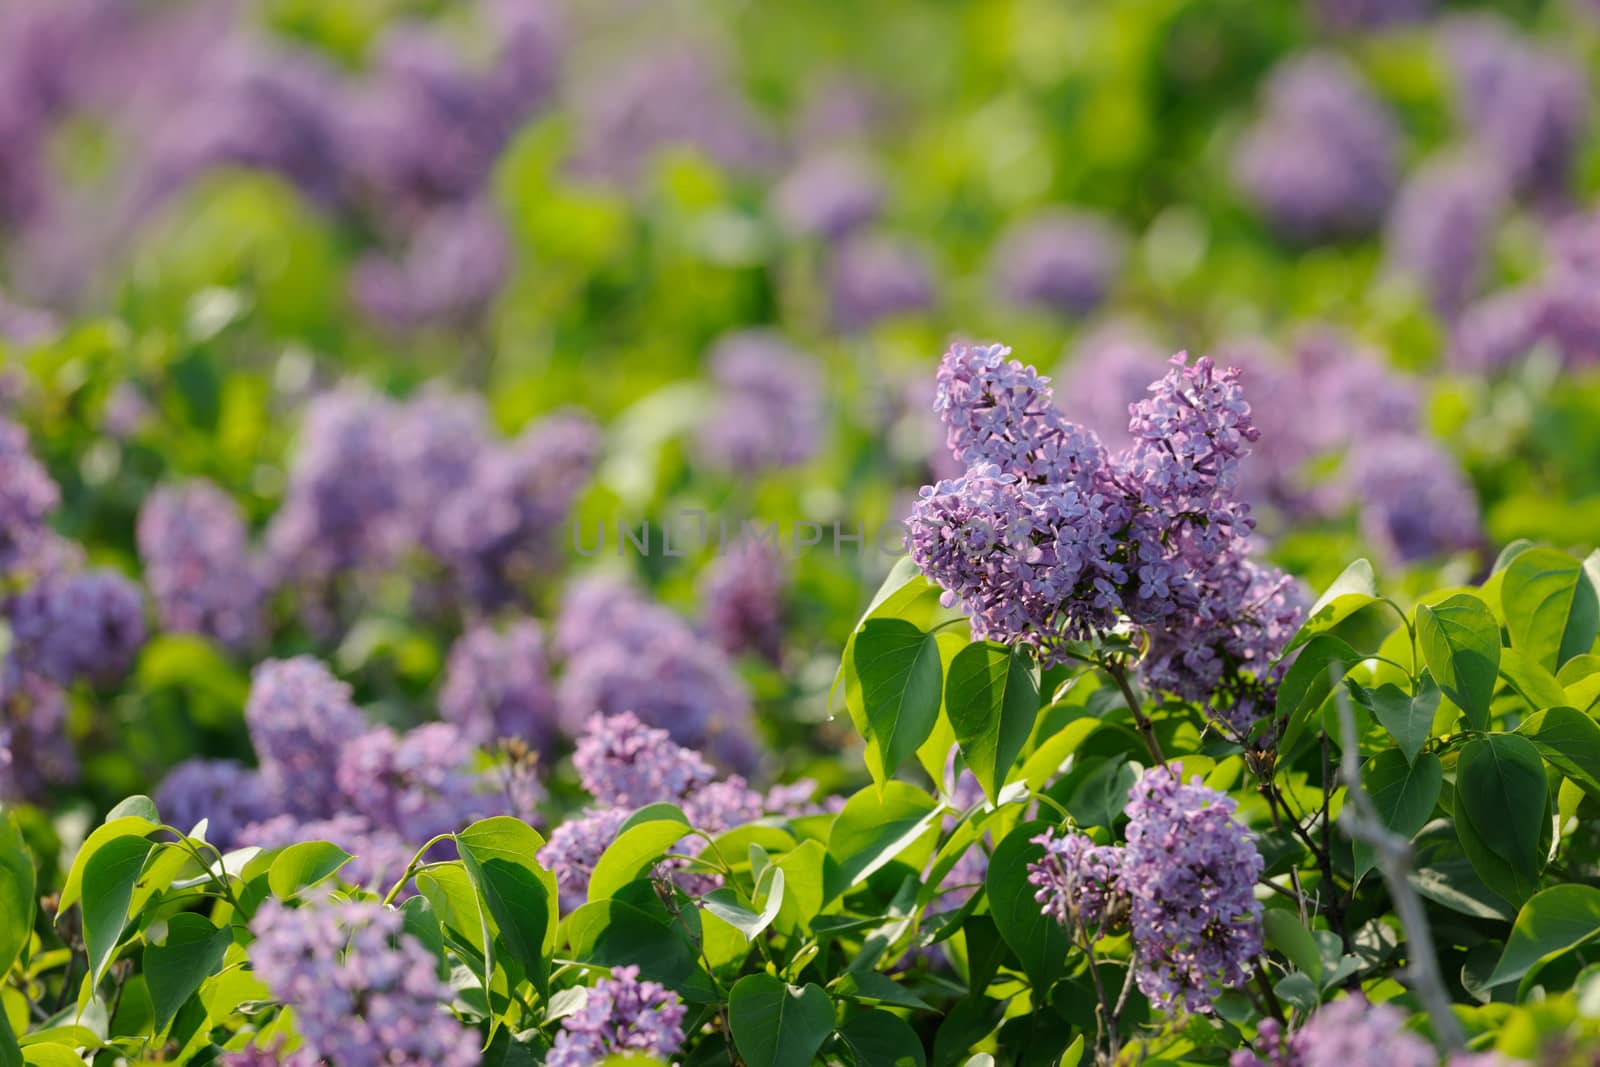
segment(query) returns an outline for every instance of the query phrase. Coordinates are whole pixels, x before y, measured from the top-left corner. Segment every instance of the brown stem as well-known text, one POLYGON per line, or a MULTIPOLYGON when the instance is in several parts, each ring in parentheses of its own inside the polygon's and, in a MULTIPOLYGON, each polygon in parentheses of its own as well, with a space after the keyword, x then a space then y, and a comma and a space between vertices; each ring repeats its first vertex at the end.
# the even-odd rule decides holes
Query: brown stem
POLYGON ((1123 665, 1112 661, 1107 661, 1102 664, 1107 674, 1117 684, 1132 715, 1149 753, 1157 764, 1165 765, 1167 761, 1155 735, 1153 724, 1140 708, 1139 702, 1123 665))
POLYGON ((1256 977, 1271 1015, 1282 1025, 1287 1026, 1287 1019, 1267 973, 1265 960, 1259 957, 1256 961, 1256 977))

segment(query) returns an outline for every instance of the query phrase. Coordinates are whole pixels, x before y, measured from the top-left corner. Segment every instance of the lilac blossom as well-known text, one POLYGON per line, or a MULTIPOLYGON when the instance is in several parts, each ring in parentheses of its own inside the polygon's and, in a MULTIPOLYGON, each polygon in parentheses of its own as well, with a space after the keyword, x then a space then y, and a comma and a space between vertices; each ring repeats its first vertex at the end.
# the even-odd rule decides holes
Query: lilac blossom
POLYGON ((1267 85, 1264 111, 1246 135, 1235 162, 1235 175, 1242 189, 1273 227, 1290 239, 1308 242, 1368 233, 1379 224, 1394 193, 1398 171, 1398 136, 1392 117, 1343 60, 1328 54, 1314 53, 1289 60, 1273 73, 1267 85))
POLYGON ((439 555, 442 551, 436 529, 440 503, 467 483, 491 446, 488 416, 481 395, 452 391, 432 381, 401 405, 392 433, 391 454, 399 471, 398 502, 409 539, 439 555))
POLYGON ((1127 927, 1130 902, 1120 880, 1126 851, 1116 846, 1099 846, 1084 834, 1047 832, 1032 839, 1046 850, 1041 859, 1028 865, 1028 882, 1038 887, 1034 897, 1043 907, 1044 914, 1054 919, 1069 931, 1091 943, 1102 932, 1111 933, 1127 927))
POLYGON ((1538 197, 1558 197, 1566 193, 1590 107, 1587 79, 1580 64, 1552 49, 1540 48, 1522 36, 1510 23, 1489 14, 1452 19, 1444 29, 1444 48, 1455 82, 1457 111, 1471 135, 1483 146, 1485 158, 1502 169, 1510 186, 1538 197))
POLYGON ((1020 221, 1003 234, 992 255, 992 270, 998 290, 1013 303, 1075 317, 1089 314, 1103 303, 1121 268, 1127 241, 1120 229, 1106 219, 1089 213, 1052 210, 1020 221))
POLYGON ((451 649, 439 700, 441 714, 475 744, 484 745, 503 738, 517 738, 544 754, 552 751, 558 729, 556 700, 548 674, 542 626, 525 618, 499 631, 482 623, 462 634, 451 649))
POLYGON ((403 475, 392 447, 396 412, 393 402, 368 388, 352 383, 315 397, 307 407, 289 473, 286 497, 268 528, 265 540, 278 581, 294 579, 325 580, 348 568, 372 567, 390 563, 404 543, 406 531, 401 509, 403 475))
POLYGON ((698 587, 703 623, 713 640, 728 654, 754 653, 775 664, 781 659, 784 631, 783 595, 787 581, 786 566, 776 550, 767 542, 742 541, 717 555, 701 574, 698 587))
POLYGON ((475 821, 494 815, 513 815, 525 820, 533 816, 532 810, 511 810, 513 800, 501 790, 492 773, 477 767, 478 752, 451 723, 426 723, 400 735, 388 727, 378 727, 346 742, 340 752, 335 776, 344 799, 344 808, 366 818, 373 826, 388 829, 418 842, 460 830, 475 821))
POLYGON ((640 1056, 665 1061, 675 1056, 683 1042, 686 1007, 676 994, 656 982, 638 980, 638 966, 615 966, 609 978, 602 978, 586 991, 585 1001, 577 1011, 563 1019, 546 1060, 548 1067, 588 1067, 614 1056, 640 1056))
POLYGON ((1035 645, 1051 663, 1066 643, 1108 632, 1124 618, 1143 629, 1157 654, 1150 662, 1163 686, 1194 700, 1213 692, 1212 716, 1230 722, 1249 720, 1274 691, 1271 663, 1277 642, 1291 634, 1296 606, 1282 577, 1249 560, 1250 509, 1238 492, 1240 464, 1257 434, 1235 370, 1219 371, 1205 358, 1190 366, 1182 354, 1129 412, 1129 447, 1109 458, 1095 434, 1064 420, 1055 407, 1048 380, 1008 357, 1007 348, 957 345, 940 366, 938 408, 946 424, 951 451, 969 466, 962 477, 925 487, 910 519, 910 553, 924 573, 945 589, 946 604, 962 603, 977 637, 1035 645))
POLYGON ((1401 189, 1389 217, 1385 244, 1388 271, 1416 280, 1439 315, 1455 317, 1480 288, 1494 227, 1502 208, 1503 190, 1493 170, 1479 158, 1465 156, 1429 161, 1417 170, 1401 189))
POLYGON ((592 715, 572 757, 583 788, 602 806, 632 809, 663 801, 679 803, 707 787, 716 775, 712 767, 698 753, 674 743, 666 730, 646 726, 633 713, 623 712, 615 715, 592 715))
POLYGON ((597 807, 568 818, 550 832, 547 844, 539 851, 537 858, 540 864, 553 873, 557 881, 561 911, 568 912, 582 905, 587 899, 589 879, 602 853, 615 839, 622 825, 631 813, 627 808, 597 807))
POLYGON ((570 734, 577 735, 593 714, 614 715, 628 710, 646 724, 668 730, 675 742, 701 751, 734 768, 749 768, 756 755, 750 735, 750 695, 723 652, 700 638, 688 623, 671 611, 611 582, 594 580, 576 585, 565 601, 557 628, 557 644, 568 657, 557 689, 562 720, 570 734))
MULTIPOLYGON (((1238 1050, 1232 1056, 1229 1067, 1437 1067, 1440 1058, 1426 1039, 1406 1029, 1406 1015, 1389 1004, 1371 1004, 1359 992, 1319 1007, 1298 1030, 1286 1035, 1276 1019, 1262 1020, 1253 1049, 1238 1050)), ((1464 1067, 1470 1057, 1463 1055, 1451 1060, 1452 1067, 1464 1067)))
POLYGON ((176 765, 163 777, 154 798, 163 820, 184 831, 207 819, 206 840, 225 850, 240 844, 240 832, 246 826, 276 814, 272 794, 256 771, 233 760, 194 758, 176 765))
POLYGON ((420 221, 398 257, 369 253, 356 265, 350 282, 353 299, 367 318, 382 327, 402 334, 430 327, 469 327, 481 322, 503 286, 510 270, 511 248, 502 221, 486 203, 472 202, 437 208, 420 221))
POLYGON ((580 176, 623 186, 635 184, 658 153, 673 149, 690 149, 722 168, 746 176, 769 172, 777 162, 778 149, 771 135, 734 86, 722 58, 694 45, 676 42, 613 68, 582 95, 578 103, 579 141, 574 167, 580 176))
POLYGON ((468 602, 483 609, 516 601, 552 568, 558 532, 562 530, 570 509, 598 460, 600 442, 597 427, 584 415, 562 411, 535 422, 514 439, 487 449, 474 466, 471 477, 442 503, 433 536, 468 602))
POLYGON ((884 235, 855 236, 838 247, 829 267, 829 286, 834 324, 843 332, 864 332, 884 319, 927 311, 935 303, 935 292, 932 271, 925 253, 916 245, 884 235))
POLYGON ((1260 903, 1253 897, 1253 886, 1265 866, 1250 831, 1234 818, 1234 800, 1201 784, 1198 777, 1183 785, 1180 764, 1147 769, 1129 793, 1127 843, 1119 880, 1131 899, 1130 928, 1138 952, 1137 979, 1140 990, 1162 1009, 1207 1013, 1218 988, 1241 985, 1251 975, 1252 960, 1262 952, 1260 903))
POLYGON ((836 241, 875 221, 880 213, 885 196, 883 178, 859 156, 835 152, 817 156, 803 162, 776 186, 772 200, 774 214, 787 231, 796 236, 815 236, 828 241, 836 241))
POLYGON ((262 634, 264 589, 250 549, 248 532, 241 511, 232 498, 208 481, 200 481, 157 489, 142 505, 137 524, 137 541, 147 584, 164 630, 206 635, 231 648, 244 648, 256 643, 262 634))
POLYGON ((1480 545, 1483 539, 1476 494, 1453 458, 1435 443, 1424 438, 1388 436, 1362 441, 1351 455, 1348 479, 1351 495, 1360 505, 1362 531, 1366 540, 1400 563, 1410 562, 1480 545))
POLYGON ((79 774, 74 746, 68 734, 66 695, 59 685, 21 665, 14 655, 0 659, 0 800, 12 802, 45 800, 52 788, 73 783, 79 774))
POLYGON ((295 1027, 311 1054, 342 1067, 473 1067, 481 1061, 481 1036, 452 1017, 446 1009, 454 994, 438 974, 439 962, 404 926, 403 913, 372 902, 317 900, 294 909, 269 898, 249 923, 255 939, 248 950, 253 971, 277 1000, 294 1009, 295 1027))
MULTIPOLYGON (((0 291, 0 343, 26 348, 47 343, 59 336, 63 329, 61 320, 50 311, 14 302, 0 291)), ((4 214, 4 191, 0 188, 0 217, 4 214)), ((4 161, 0 159, 0 184, 4 181, 4 161)), ((0 130, 0 138, 5 135, 0 130)))
POLYGON ((1333 29, 1348 31, 1383 29, 1421 21, 1432 13, 1437 0, 1315 0, 1314 7, 1317 18, 1323 25, 1333 29))
POLYGON ((7 609, 17 658, 29 669, 63 686, 81 677, 101 684, 118 680, 132 664, 146 637, 143 598, 137 585, 111 569, 46 575, 13 599, 7 609))
POLYGON ((350 687, 333 676, 324 665, 309 656, 283 660, 268 660, 255 667, 244 715, 265 782, 285 812, 300 818, 320 818, 340 807, 338 772, 343 747, 367 731, 365 718, 352 702, 350 687))
POLYGON ((794 349, 776 332, 752 330, 730 333, 719 340, 708 357, 715 393, 696 442, 701 461, 710 468, 746 474, 801 464, 817 453, 826 416, 820 378, 813 361, 794 349))
POLYGON ((59 503, 60 495, 55 483, 31 452, 27 432, 14 423, 0 416, 0 573, 10 576, 30 568, 44 551, 51 535, 46 521, 59 503))

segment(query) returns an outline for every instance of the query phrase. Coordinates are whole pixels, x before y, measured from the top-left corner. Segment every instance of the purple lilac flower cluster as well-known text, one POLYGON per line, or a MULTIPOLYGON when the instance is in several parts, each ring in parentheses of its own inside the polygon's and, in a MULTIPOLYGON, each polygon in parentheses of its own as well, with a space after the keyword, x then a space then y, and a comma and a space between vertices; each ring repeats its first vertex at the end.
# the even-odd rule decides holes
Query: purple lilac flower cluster
POLYGON ((352 701, 350 687, 333 676, 323 664, 308 656, 284 660, 267 660, 255 668, 244 714, 263 779, 281 811, 303 818, 317 818, 338 809, 341 801, 338 773, 343 747, 365 734, 366 719, 352 701))
POLYGON ((998 290, 1013 303, 1074 317, 1086 315, 1098 308, 1105 299, 1121 267, 1126 248, 1126 236, 1110 221, 1090 214, 1056 211, 1022 220, 1002 236, 993 254, 993 271, 998 290))
POLYGON ((1290 59, 1270 76, 1264 112, 1247 134, 1237 154, 1235 174, 1242 189, 1277 231, 1297 241, 1314 241, 1363 234, 1375 228, 1382 219, 1395 190, 1399 166, 1398 137, 1392 117, 1344 61, 1330 54, 1314 53, 1290 59))
POLYGON ((210 482, 200 481, 158 489, 145 501, 138 518, 137 541, 144 572, 163 629, 170 631, 203 634, 235 649, 253 646, 262 634, 264 588, 250 551, 249 536, 242 514, 233 499, 210 482))
POLYGON ((431 325, 467 327, 482 320, 504 284, 511 265, 511 247, 503 224, 489 204, 477 201, 435 209, 419 224, 406 247, 398 254, 371 253, 360 260, 351 276, 351 291, 357 305, 370 320, 400 333, 410 333, 431 325))
POLYGON ((1422 289, 1436 312, 1450 320, 1457 316, 1480 289, 1495 224, 1504 206, 1505 191, 1497 173, 1476 154, 1443 157, 1426 162, 1406 180, 1388 217, 1385 245, 1388 272, 1413 279, 1422 289))
POLYGON ((194 758, 177 764, 162 779, 154 798, 164 821, 186 831, 203 820, 207 821, 206 839, 221 848, 230 848, 239 841, 241 831, 275 807, 273 797, 261 775, 235 760, 194 758))
POLYGON ((270 899, 262 905, 249 925, 256 939, 248 949, 253 971, 277 999, 294 1010, 295 1027, 307 1050, 320 1061, 352 1067, 473 1067, 481 1061, 480 1035, 451 1016, 445 1008, 452 996, 449 985, 438 976, 438 959, 405 930, 402 912, 370 902, 317 901, 295 909, 270 899))
POLYGON ((937 408, 946 423, 950 450, 968 467, 964 476, 924 488, 910 520, 911 555, 925 574, 945 589, 946 603, 961 602, 977 636, 1036 646, 1051 663, 1063 656, 1065 643, 1107 632, 1125 618, 1140 628, 1153 651, 1150 680, 1189 699, 1210 700, 1213 715, 1240 731, 1247 729, 1275 686, 1273 658, 1296 625, 1299 609, 1293 584, 1249 559, 1250 510, 1238 492, 1239 464, 1257 435, 1235 371, 1218 371, 1207 358, 1189 366, 1182 355, 1131 411, 1129 447, 1110 457, 1094 433, 1065 420, 1055 407, 1047 379, 1014 360, 1003 346, 955 345, 941 363, 937 408))
POLYGON ((676 995, 656 982, 639 980, 637 966, 620 966, 588 988, 583 1005, 576 1012, 564 1018, 546 1060, 548 1067, 588 1067, 614 1056, 641 1056, 665 1062, 677 1053, 684 1039, 683 1025, 687 1007, 676 995))
POLYGON ((78 770, 76 754, 66 731, 67 707, 63 689, 26 668, 12 655, 0 660, 0 799, 11 802, 41 798, 49 788, 75 781, 78 770))
POLYGON ((1130 791, 1126 813, 1129 819, 1120 880, 1131 900, 1130 929, 1139 953, 1138 983, 1141 991, 1165 1008, 1182 1007, 1193 1012, 1208 1012, 1217 986, 1238 986, 1249 978, 1253 959, 1262 952, 1260 905, 1252 890, 1264 867, 1252 833, 1234 818, 1235 801, 1194 779, 1184 785, 1179 764, 1147 770, 1130 791))
POLYGON ((48 544, 52 537, 46 521, 59 503, 59 489, 32 453, 26 430, 0 416, 0 573, 10 579, 14 575, 36 569, 41 557, 48 553, 48 544))
POLYGON ((513 440, 491 441, 480 400, 428 388, 403 405, 360 386, 348 385, 316 397, 307 408, 284 502, 268 527, 265 543, 276 583, 295 582, 313 592, 347 572, 372 574, 413 552, 425 551, 447 566, 459 598, 471 609, 488 610, 513 602, 548 568, 559 528, 598 458, 599 434, 590 419, 573 413, 557 413, 533 423, 513 440))
POLYGON ((837 152, 830 152, 805 160, 777 185, 772 196, 772 211, 785 230, 796 236, 814 236, 830 242, 840 240, 877 219, 885 197, 883 180, 870 165, 858 156, 837 152))
POLYGON ((787 579, 785 564, 777 551, 768 543, 750 540, 718 555, 701 574, 698 591, 703 624, 713 641, 730 656, 751 652, 776 665, 781 658, 784 632, 784 592, 787 579))
MULTIPOLYGON (((1428 1041, 1405 1028, 1406 1015, 1389 1004, 1372 1004, 1358 993, 1320 1007, 1300 1029, 1286 1035, 1277 1020, 1268 1019, 1261 1022, 1254 1048, 1233 1052, 1229 1067, 1437 1067, 1440 1058, 1428 1041)), ((1451 1067, 1464 1067, 1475 1058, 1463 1055, 1451 1060, 1451 1067)))
POLYGON ((1261 953, 1261 907, 1252 890, 1265 865, 1250 831, 1234 818, 1234 800, 1203 785, 1197 776, 1184 785, 1179 763, 1146 769, 1130 790, 1125 846, 1097 846, 1085 834, 1047 832, 1033 840, 1045 848, 1044 857, 1028 866, 1029 879, 1046 914, 1087 940, 1128 927, 1136 949, 1136 978, 1140 989, 1161 1009, 1207 1013, 1219 988, 1237 986, 1248 980, 1254 958, 1261 953))
POLYGON ((14 644, 12 652, 30 670, 58 684, 67 685, 79 677, 105 684, 121 677, 131 665, 146 636, 143 599, 138 586, 119 573, 107 569, 46 575, 8 602, 6 609, 14 644))
POLYGON ((645 724, 667 730, 676 743, 705 752, 719 762, 746 770, 754 761, 750 695, 724 653, 700 637, 688 622, 624 582, 595 576, 574 583, 564 600, 556 632, 556 645, 565 657, 565 668, 557 688, 561 717, 569 735, 578 736, 596 713, 608 716, 630 711, 645 724))
POLYGON ((557 704, 549 678, 542 626, 532 620, 520 620, 499 631, 483 623, 468 630, 456 642, 450 652, 439 701, 442 718, 456 725, 467 739, 481 746, 505 738, 515 738, 548 755, 553 749, 558 733, 557 704))
MULTIPOLYGON (((633 713, 617 714, 590 716, 573 758, 583 786, 595 803, 576 818, 567 820, 553 830, 538 859, 556 875, 564 908, 576 907, 587 898, 588 881, 599 858, 633 810, 654 803, 679 804, 694 828, 716 834, 769 814, 791 814, 805 809, 814 788, 809 782, 780 787, 763 796, 737 774, 716 780, 714 768, 697 752, 674 743, 667 731, 649 726, 633 713)), ((717 879, 691 874, 668 862, 682 885, 691 892, 708 891, 721 883, 717 879)), ((704 842, 697 839, 684 842, 685 854, 697 852, 704 842)))
POLYGON ((583 177, 626 186, 636 183, 657 154, 668 149, 689 149, 735 173, 758 174, 772 170, 780 156, 776 141, 736 90, 723 58, 698 46, 678 43, 632 59, 581 95, 578 105, 580 137, 574 170, 583 177))
POLYGON ((1113 933, 1127 926, 1129 903, 1120 879, 1126 851, 1120 847, 1096 845, 1084 834, 1047 832, 1031 840, 1045 849, 1045 856, 1028 866, 1028 881, 1038 887, 1034 897, 1043 907, 1043 912, 1072 932, 1091 942, 1103 932, 1113 933))
POLYGON ((1521 285, 1492 294, 1468 308, 1457 324, 1453 341, 1453 360, 1462 368, 1480 373, 1500 371, 1538 347, 1552 351, 1568 370, 1600 364, 1600 305, 1592 297, 1600 283, 1600 211, 1564 219, 1551 228, 1546 265, 1540 275, 1521 285))
POLYGON ((715 345, 708 358, 716 395, 698 436, 698 453, 707 467, 749 475, 769 469, 795 466, 809 460, 819 448, 825 417, 820 377, 812 360, 795 350, 776 332, 752 330, 728 334, 715 345))
POLYGON ((922 248, 901 239, 882 234, 856 235, 841 244, 830 257, 828 284, 835 327, 846 333, 864 332, 883 320, 924 311, 935 303, 935 290, 931 266, 922 248))
POLYGON ((1443 47, 1455 80, 1457 111, 1469 134, 1483 146, 1485 158, 1501 169, 1508 185, 1537 198, 1559 198, 1567 193, 1590 106, 1587 78, 1578 62, 1552 49, 1540 48, 1522 36, 1511 24, 1492 14, 1453 18, 1443 29, 1443 47))

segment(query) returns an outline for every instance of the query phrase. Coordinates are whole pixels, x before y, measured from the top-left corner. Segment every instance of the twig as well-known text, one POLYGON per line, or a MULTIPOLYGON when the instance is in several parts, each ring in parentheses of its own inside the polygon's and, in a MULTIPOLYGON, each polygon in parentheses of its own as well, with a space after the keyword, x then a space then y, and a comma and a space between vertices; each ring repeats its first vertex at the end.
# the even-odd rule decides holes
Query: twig
POLYGON ((1281 1004, 1275 992, 1266 968, 1266 961, 1258 956, 1255 969, 1258 982, 1271 1015, 1275 1019, 1282 1025, 1287 1026, 1287 1020, 1281 1004))
POLYGON ((1346 692, 1336 685, 1335 690, 1344 750, 1343 769, 1348 795, 1339 824, 1348 836, 1373 847, 1376 863, 1392 899, 1407 940, 1410 960, 1405 972, 1430 1018, 1437 1041, 1449 1054, 1461 1051, 1465 1041, 1443 981, 1422 900, 1408 880, 1414 857, 1409 840, 1386 829, 1361 784, 1361 761, 1354 719, 1346 692))
POLYGON ((1151 720, 1143 713, 1123 665, 1110 660, 1106 660, 1101 663, 1108 676, 1117 684, 1134 719, 1137 727, 1151 756, 1158 764, 1165 765, 1167 761, 1157 740, 1151 720))

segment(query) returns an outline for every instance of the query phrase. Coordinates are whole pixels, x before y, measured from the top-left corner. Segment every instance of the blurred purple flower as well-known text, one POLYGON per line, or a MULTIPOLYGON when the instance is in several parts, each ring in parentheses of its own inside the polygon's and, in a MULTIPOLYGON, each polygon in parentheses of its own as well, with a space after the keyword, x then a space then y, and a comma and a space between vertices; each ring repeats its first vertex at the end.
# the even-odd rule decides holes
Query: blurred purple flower
POLYGON ((158 787, 154 799, 164 821, 182 830, 190 829, 203 819, 207 820, 206 840, 225 851, 240 844, 240 832, 248 825, 275 816, 276 810, 271 793, 257 772, 235 761, 196 758, 184 761, 168 771, 158 787))
POLYGON ((163 629, 205 635, 235 649, 249 647, 260 639, 263 627, 263 586, 250 550, 244 517, 233 499, 208 481, 158 488, 142 505, 137 526, 137 541, 145 575, 163 629))
POLYGON ((1130 441, 1128 430, 1131 407, 1148 393, 1150 383, 1163 376, 1169 356, 1137 325, 1113 322, 1090 331, 1075 344, 1069 359, 1055 375, 1064 412, 1077 422, 1096 433, 1109 448, 1123 447, 1130 441))
POLYGON ((461 636, 451 649, 439 700, 441 714, 475 744, 486 745, 503 738, 516 738, 547 755, 553 750, 558 731, 556 704, 550 681, 542 627, 529 618, 515 622, 500 632, 486 624, 476 625, 461 636))
POLYGON ((260 907, 249 925, 255 938, 248 951, 253 972, 277 1000, 293 1009, 295 1029, 314 1056, 342 1067, 474 1067, 481 1061, 481 1035, 457 1021, 446 1009, 454 994, 438 974, 439 960, 406 930, 403 913, 371 901, 351 902, 317 899, 295 909, 271 898, 260 907))
POLYGON ((1560 197, 1568 191, 1573 165, 1588 118, 1590 104, 1587 80, 1581 65, 1557 51, 1536 46, 1508 22, 1492 14, 1456 17, 1443 27, 1443 46, 1456 82, 1456 106, 1462 122, 1483 147, 1485 160, 1501 168, 1510 186, 1538 197, 1560 197))
POLYGON ((1494 227, 1503 206, 1503 191, 1492 168, 1476 156, 1431 159, 1410 176, 1401 189, 1388 219, 1385 251, 1388 271, 1414 279, 1422 288, 1436 312, 1449 319, 1457 315, 1477 291, 1481 283, 1494 227))
POLYGON ((1482 545, 1483 537, 1476 494, 1455 460, 1435 443, 1424 438, 1388 436, 1359 441, 1351 454, 1347 479, 1350 494, 1360 508, 1363 537, 1401 564, 1482 545))
POLYGON ((264 779, 282 810, 300 819, 324 818, 342 807, 338 770, 343 747, 367 731, 365 718, 352 702, 350 687, 334 677, 322 663, 308 656, 284 660, 268 660, 255 667, 244 715, 264 779))
POLYGON ((1105 218, 1082 212, 1051 210, 1017 222, 1002 235, 991 256, 991 268, 998 291, 1013 304, 1041 309, 1072 317, 1087 315, 1102 304, 1120 271, 1125 254, 1127 239, 1118 227, 1105 218))
POLYGON ((804 161, 777 185, 772 198, 772 208, 778 220, 791 235, 813 236, 834 242, 877 220, 885 197, 884 183, 877 171, 858 155, 835 152, 813 157, 804 161))
POLYGON ((25 669, 65 686, 79 677, 103 684, 118 680, 129 668, 146 638, 143 599, 138 585, 111 569, 82 572, 47 574, 5 605, 15 647, 13 653, 25 669))
POLYGON ((727 334, 717 342, 708 358, 716 391, 712 407, 702 423, 696 446, 703 464, 714 469, 753 474, 764 470, 799 465, 812 457, 819 447, 826 416, 821 380, 813 361, 791 347, 779 333, 761 330, 746 330, 727 334))
POLYGON ((398 259, 371 252, 355 265, 350 282, 353 299, 367 318, 384 328, 403 333, 436 326, 465 327, 481 322, 504 284, 510 268, 511 249, 501 219, 486 203, 474 202, 435 209, 421 220, 398 259))
POLYGON ((781 659, 784 633, 784 594, 787 578, 785 563, 768 542, 742 541, 721 551, 702 572, 698 586, 703 623, 715 643, 731 656, 752 652, 775 664, 781 659))
POLYGON ((46 554, 52 536, 46 521, 60 501, 59 489, 31 451, 28 435, 22 427, 0 416, 0 572, 9 576, 37 568, 42 555, 46 554))
POLYGON ((934 282, 927 258, 919 247, 888 236, 870 235, 853 237, 837 249, 830 267, 829 287, 835 325, 844 332, 862 332, 883 319, 929 310, 935 302, 934 282))
POLYGON ((646 726, 629 711, 614 715, 592 715, 577 743, 573 761, 584 789, 601 806, 633 809, 657 802, 681 803, 687 798, 700 793, 715 778, 715 772, 699 753, 675 744, 666 730, 646 726))
POLYGON ((602 853, 615 839, 620 828, 632 812, 628 808, 601 807, 589 809, 565 819, 551 831, 547 843, 537 854, 538 862, 553 873, 558 883, 560 909, 565 914, 586 903, 589 879, 602 853))
MULTIPOLYGON (((1259 1026, 1254 1048, 1234 1052, 1229 1067, 1438 1067, 1439 1056, 1427 1040, 1406 1028, 1406 1014, 1389 1004, 1374 1005, 1358 992, 1317 1008, 1298 1030, 1286 1036, 1277 1020, 1265 1019, 1259 1026)), ((1461 1053, 1450 1060, 1450 1067, 1464 1067, 1475 1058, 1461 1053)), ((1479 1066, 1491 1067, 1494 1060, 1479 1066)))
POLYGON ((300 819, 292 815, 280 814, 243 827, 237 835, 237 845, 266 849, 283 848, 303 841, 325 841, 337 845, 354 858, 338 872, 338 881, 383 893, 402 876, 422 841, 413 841, 391 830, 375 827, 358 814, 342 812, 323 819, 300 819))
POLYGON ((1368 233, 1380 223, 1394 193, 1398 175, 1398 133, 1391 115, 1343 60, 1329 54, 1313 53, 1290 59, 1274 71, 1266 85, 1264 110, 1241 142, 1234 170, 1241 188, 1276 230, 1295 241, 1312 242, 1368 233))
POLYGON ((9 802, 40 802, 49 799, 51 789, 74 782, 79 774, 76 755, 68 733, 66 695, 59 685, 23 667, 13 655, 0 659, 0 799, 9 802))

